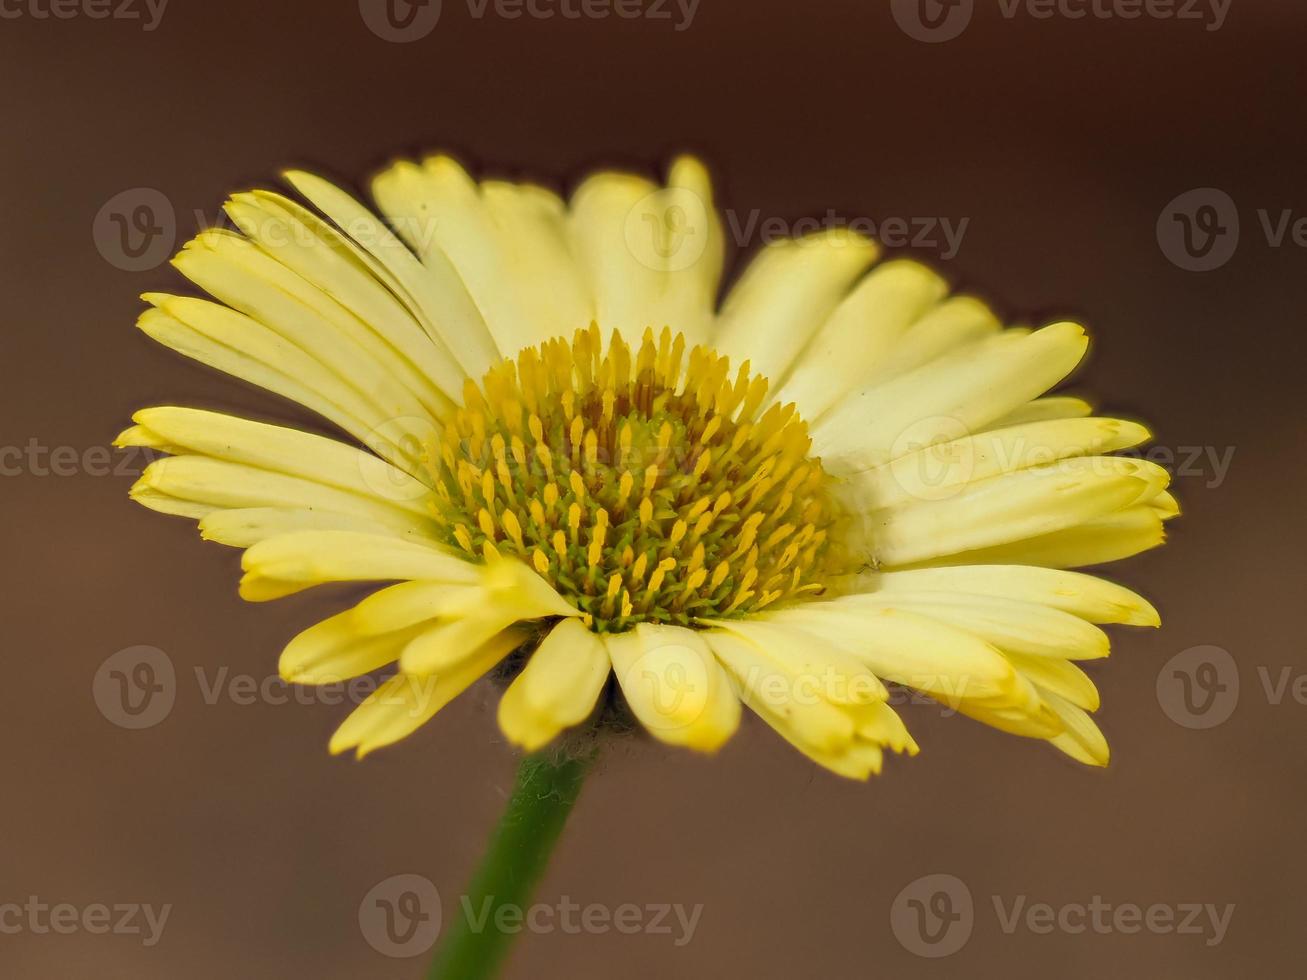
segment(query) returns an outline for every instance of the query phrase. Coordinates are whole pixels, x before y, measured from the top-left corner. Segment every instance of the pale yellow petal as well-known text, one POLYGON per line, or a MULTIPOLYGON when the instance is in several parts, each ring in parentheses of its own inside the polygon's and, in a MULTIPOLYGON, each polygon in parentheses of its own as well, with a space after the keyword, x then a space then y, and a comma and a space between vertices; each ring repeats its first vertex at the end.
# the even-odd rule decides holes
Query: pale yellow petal
POLYGON ((453 668, 472 651, 521 619, 513 610, 499 607, 482 610, 438 621, 432 627, 413 639, 401 652, 400 667, 405 674, 412 676, 436 676, 453 668))
POLYGON ((246 573, 241 582, 241 595, 253 601, 290 594, 326 582, 426 579, 453 583, 474 584, 480 579, 477 567, 433 545, 349 531, 314 531, 294 532, 267 539, 248 549, 242 557, 242 567, 246 573))
POLYGON ((1067 396, 1047 396, 1030 401, 1005 416, 996 420, 990 425, 993 429, 1035 422, 1082 417, 1092 414, 1093 408, 1090 403, 1079 397, 1067 396))
MULTIPOLYGON (((153 339, 189 357, 302 404, 336 424, 362 442, 368 443, 369 436, 386 421, 382 413, 317 361, 264 326, 221 305, 193 298, 151 293, 142 296, 156 307, 141 314, 136 325, 153 339)), ((397 444, 374 446, 391 461, 404 457, 397 444)))
MULTIPOLYGON (((875 561, 887 567, 903 566, 962 552, 986 548, 1070 528, 1124 509, 1158 491, 1157 482, 1168 478, 1164 470, 1142 461, 1115 457, 1079 457, 1054 464, 1022 470, 971 484, 954 496, 939 500, 909 500, 862 516, 860 543, 875 561)), ((853 507, 857 497, 845 497, 847 505, 853 507)))
POLYGON ((1069 613, 1043 605, 1000 597, 937 592, 889 592, 845 596, 839 602, 849 608, 902 610, 939 621, 978 637, 1000 650, 1048 657, 1083 660, 1105 657, 1109 652, 1109 638, 1099 627, 1069 613))
POLYGON ((478 585, 425 581, 409 581, 378 590, 352 609, 351 628, 361 634, 376 634, 400 629, 433 619, 467 615, 476 612, 479 606, 485 602, 485 590, 478 585))
POLYGON ((841 647, 805 631, 757 619, 714 620, 704 619, 702 624, 735 634, 750 642, 775 661, 811 694, 840 705, 855 705, 884 701, 889 695, 884 686, 864 663, 841 647))
POLYGON ((840 754, 853 744, 856 737, 856 727, 852 717, 821 697, 800 697, 792 674, 752 643, 734 634, 714 630, 702 632, 703 639, 731 677, 738 698, 804 751, 829 756, 840 754))
MULTIPOLYGON (((480 353, 463 338, 480 334, 488 338, 487 329, 470 295, 451 267, 425 267, 386 224, 348 194, 323 179, 301 171, 288 171, 284 176, 300 192, 343 230, 345 243, 358 243, 353 251, 386 286, 399 297, 422 326, 432 344, 432 352, 417 364, 424 365, 444 391, 459 394, 459 380, 466 375, 460 355, 475 367, 480 364, 480 353)), ((422 240, 425 232, 420 222, 418 227, 409 229, 417 240, 422 240)))
POLYGON ((882 383, 925 365, 946 354, 997 334, 1003 324, 985 303, 971 296, 955 296, 939 304, 915 322, 899 341, 863 380, 863 384, 882 383))
MULTIPOLYGON (((246 239, 231 233, 210 231, 191 241, 173 260, 173 265, 185 276, 225 304, 259 322, 308 353, 388 416, 405 416, 425 413, 444 414, 451 406, 449 397, 433 384, 428 374, 414 365, 386 339, 337 302, 246 239)), ((428 351, 433 348, 423 335, 417 340, 428 351)))
POLYGON ((1161 491, 1148 502, 1150 507, 1154 510, 1163 521, 1172 519, 1181 515, 1181 508, 1178 501, 1170 491, 1161 491))
MULTIPOLYGON (((148 434, 149 445, 168 446, 173 454, 192 453, 308 479, 349 492, 378 499, 421 516, 428 516, 429 487, 409 474, 379 458, 338 441, 291 428, 257 422, 217 412, 178 407, 159 407, 140 410, 133 415, 139 432, 148 434)), ((116 445, 143 445, 142 436, 129 436, 130 430, 119 437, 116 445)))
POLYGON ((1166 536, 1161 518, 1151 506, 1134 506, 1059 531, 989 547, 965 551, 922 562, 923 565, 1003 564, 1041 565, 1052 568, 1073 568, 1101 564, 1127 558, 1163 544, 1166 536))
POLYGON ((1088 344, 1082 327, 1071 323, 1059 323, 1027 335, 1009 331, 961 348, 882 384, 873 384, 850 394, 813 425, 814 450, 833 473, 842 474, 882 464, 916 446, 933 444, 940 435, 955 439, 959 433, 975 432, 1061 381, 1080 362, 1088 344))
MULTIPOLYGON (((585 179, 572 195, 568 215, 568 232, 572 247, 594 301, 596 319, 605 335, 615 329, 631 344, 637 347, 646 328, 678 327, 663 320, 666 314, 661 304, 667 278, 660 256, 664 214, 658 206, 660 188, 643 177, 613 172, 601 172, 585 179)), ((668 247, 680 247, 680 238, 668 247)))
POLYGON ((950 439, 920 446, 877 467, 853 473, 846 478, 847 494, 856 498, 866 510, 916 500, 940 500, 955 496, 971 483, 1073 457, 1099 456, 1140 444, 1151 437, 1147 429, 1134 422, 1096 417, 1036 422, 950 439))
POLYGON ((1053 692, 1045 690, 1043 696, 1050 709, 1055 712, 1065 727, 1065 732, 1049 739, 1052 744, 1072 758, 1085 764, 1102 767, 1110 762, 1110 750, 1107 742, 1098 726, 1086 712, 1053 692))
POLYGON ((594 302, 572 250, 566 227, 564 202, 541 187, 490 180, 481 185, 482 201, 497 237, 501 280, 496 288, 515 293, 519 314, 499 327, 497 337, 500 348, 511 355, 548 337, 571 336, 574 330, 586 328, 596 315, 594 302))
POLYGON ((867 274, 837 306, 799 356, 787 380, 775 396, 778 401, 796 403, 803 417, 811 422, 852 389, 864 382, 907 330, 947 293, 947 285, 937 273, 917 263, 903 260, 884 263, 867 274))
POLYGON ((716 751, 735 731, 740 721, 740 702, 721 666, 714 657, 700 632, 679 627, 641 623, 635 630, 620 634, 606 634, 603 638, 613 665, 615 675, 630 708, 642 725, 661 741, 706 752, 716 751))
POLYGON ((880 251, 874 243, 845 229, 835 229, 798 238, 769 243, 755 256, 724 301, 712 342, 714 349, 729 356, 734 366, 749 361, 753 372, 770 379, 772 393, 782 390, 790 371, 818 328, 835 310, 859 276, 875 261, 880 251))
POLYGON ((920 690, 943 702, 954 705, 965 699, 1017 704, 1028 696, 1020 687, 1015 669, 998 651, 977 636, 933 618, 906 611, 857 604, 845 598, 804 603, 762 617, 771 621, 794 626, 823 637, 857 654, 875 674, 887 680, 920 690))
POLYGON ((1146 599, 1123 586, 1086 574, 1044 567, 1017 565, 962 565, 956 566, 861 574, 848 582, 847 591, 886 594, 905 592, 930 592, 993 596, 1041 604, 1065 611, 1093 623, 1117 623, 1142 626, 1159 626, 1160 620, 1157 611, 1146 599))
MULTIPOLYGON (((268 538, 299 531, 316 530, 352 531, 372 535, 391 536, 422 542, 430 539, 426 528, 416 527, 402 530, 365 517, 304 507, 258 507, 231 509, 213 509, 208 505, 195 505, 207 511, 200 515, 199 530, 203 539, 238 548, 248 548, 268 538)), ((139 502, 151 507, 151 498, 133 491, 133 497, 139 502)))
POLYGON ((1083 670, 1070 661, 1046 656, 1036 656, 1005 651, 1005 655, 1021 673, 1045 694, 1050 691, 1057 694, 1076 706, 1088 711, 1096 711, 1100 705, 1100 695, 1093 682, 1083 670))
POLYGON ((411 535, 430 531, 431 519, 375 497, 339 489, 315 481, 242 464, 201 456, 167 456, 148 465, 139 481, 139 486, 176 498, 225 509, 282 507, 314 509, 356 517, 386 528, 397 535, 411 535))
POLYGON ((573 618, 558 623, 527 661, 526 665, 501 698, 498 710, 499 725, 507 738, 527 751, 535 751, 566 729, 581 723, 590 715, 603 691, 611 670, 611 663, 605 646, 598 636, 573 618))
POLYGON ((397 660, 404 645, 412 639, 414 633, 411 629, 371 636, 360 635, 353 627, 351 609, 311 626, 294 637, 283 650, 279 662, 279 673, 286 682, 313 685, 330 684, 371 672, 397 660))
POLYGON ((540 576, 515 560, 505 559, 478 568, 477 590, 480 595, 470 605, 460 598, 454 600, 459 606, 458 613, 412 642, 402 653, 401 666, 406 672, 421 674, 442 671, 460 657, 465 649, 478 645, 490 636, 516 622, 554 616, 573 617, 582 615, 573 605, 567 602, 540 576))
POLYGON ((526 634, 518 630, 506 630, 495 636, 442 673, 417 677, 400 673, 385 682, 345 720, 330 740, 329 751, 335 754, 354 749, 359 757, 404 738, 431 719, 438 711, 473 684, 526 639, 526 634))

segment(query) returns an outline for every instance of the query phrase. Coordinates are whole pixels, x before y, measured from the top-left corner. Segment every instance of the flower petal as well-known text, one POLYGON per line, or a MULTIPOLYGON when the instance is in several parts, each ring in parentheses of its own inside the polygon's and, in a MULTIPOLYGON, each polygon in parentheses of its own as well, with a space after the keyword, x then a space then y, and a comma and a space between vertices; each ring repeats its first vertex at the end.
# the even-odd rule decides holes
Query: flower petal
MULTIPOLYGON (((372 535, 389 536, 421 542, 429 541, 429 533, 424 527, 416 526, 402 529, 363 517, 342 513, 335 513, 309 507, 257 507, 230 509, 212 509, 210 505, 193 505, 205 512, 198 515, 187 513, 182 516, 199 516, 199 530, 202 538, 233 547, 248 548, 268 538, 300 531, 317 530, 350 531, 372 535)), ((171 513, 177 512, 167 508, 182 502, 175 498, 157 496, 150 491, 133 491, 133 499, 149 508, 171 513)))
POLYGON ((925 445, 876 467, 848 475, 846 491, 870 507, 885 507, 914 500, 941 500, 958 494, 967 484, 1069 458, 1110 453, 1146 442, 1151 434, 1138 423, 1108 418, 1092 417, 1029 423, 925 445))
POLYGON ((387 680, 365 701, 355 709, 333 735, 328 750, 334 755, 354 748, 359 759, 375 750, 400 740, 430 720, 438 711, 473 684, 527 638, 521 630, 505 630, 475 649, 467 651, 464 657, 441 674, 416 677, 400 673, 387 680))
MULTIPOLYGON (((339 241, 402 301, 422 326, 434 348, 425 363, 434 363, 430 376, 447 392, 460 393, 459 378, 480 367, 492 342, 481 314, 447 259, 424 266, 382 220, 344 191, 319 177, 294 169, 283 174, 290 184, 343 230, 339 241)), ((425 231, 435 220, 430 217, 404 229, 419 245, 426 241, 425 231)))
POLYGON ((881 384, 931 362, 951 352, 998 334, 1003 326, 995 313, 982 301, 970 296, 954 296, 936 306, 911 325, 900 340, 863 380, 863 387, 872 383, 881 384))
POLYGON ((406 457, 398 442, 368 442, 387 420, 383 414, 319 362, 260 323, 216 303, 193 298, 147 293, 142 297, 156 307, 141 314, 136 325, 153 339, 191 358, 295 401, 328 419, 393 462, 406 457))
POLYGON ((752 261, 724 301, 712 341, 713 348, 729 356, 734 366, 749 361, 752 371, 769 379, 773 396, 783 390, 788 375, 815 332, 836 309, 858 277, 876 260, 880 250, 875 243, 846 229, 835 229, 794 239, 785 239, 766 245, 752 261))
POLYGON ((789 376, 775 398, 781 402, 796 402, 804 418, 812 422, 855 387, 860 387, 892 352, 903 335, 947 293, 947 285, 939 275, 919 263, 901 260, 884 263, 867 274, 841 301, 796 360, 789 376))
POLYGON ((805 751, 829 756, 843 753, 856 739, 856 726, 852 717, 821 697, 800 697, 792 674, 753 643, 735 634, 715 630, 704 632, 701 637, 730 675, 738 698, 791 741, 805 751))
POLYGON ((498 711, 500 728, 510 740, 529 752, 537 750, 566 729, 584 721, 594 709, 611 671, 611 663, 606 647, 599 637, 575 619, 567 619, 558 623, 528 659, 526 665, 501 698, 498 711))
POLYGON ((924 566, 983 564, 1039 565, 1057 569, 1082 567, 1120 560, 1161 545, 1166 537, 1162 519, 1151 505, 1129 507, 1058 531, 983 548, 964 551, 920 562, 924 566))
POLYGON ((426 502, 430 487, 385 461, 336 440, 282 426, 261 423, 221 413, 181 407, 160 407, 140 410, 132 417, 138 426, 123 433, 114 445, 161 445, 174 455, 191 453, 307 479, 367 497, 372 497, 424 517, 429 515, 426 502))
POLYGON ((353 610, 347 610, 313 625, 295 636, 284 649, 279 660, 279 674, 285 680, 291 683, 316 685, 334 683, 371 672, 397 660, 404 645, 412 639, 415 630, 409 629, 370 636, 360 635, 354 627, 353 610))
POLYGON ((650 733, 664 742, 713 753, 733 735, 740 721, 740 701, 700 632, 679 627, 643 623, 630 632, 603 636, 619 685, 633 713, 650 733))
POLYGON ((1016 565, 962 565, 867 574, 856 577, 850 584, 849 591, 891 595, 902 592, 930 592, 993 596, 1041 604, 1068 612, 1092 623, 1117 623, 1142 626, 1159 626, 1160 620, 1157 611, 1147 600, 1127 588, 1094 576, 1044 567, 1016 565))
POLYGON ((804 629, 855 653, 880 677, 924 692, 952 706, 967 700, 1007 705, 1022 705, 1030 699, 1022 688, 1016 671, 998 651, 975 635, 933 618, 898 609, 869 607, 844 598, 804 603, 763 616, 767 620, 804 629))
POLYGON ((1110 762, 1110 748, 1100 729, 1085 711, 1050 691, 1044 690, 1043 696, 1050 709, 1055 712, 1065 727, 1065 732, 1049 739, 1052 744, 1072 758, 1085 764, 1102 767, 1110 762))
POLYGON ((866 704, 887 700, 888 693, 884 686, 864 664, 843 649, 805 631, 755 619, 716 620, 704 619, 704 625, 727 631, 747 640, 776 662, 792 677, 828 701, 842 705, 866 704))
POLYGON ((943 500, 910 500, 863 516, 861 530, 869 554, 883 566, 901 566, 1063 530, 1111 514, 1156 494, 1167 477, 1165 470, 1143 461, 1116 457, 1078 457, 1047 466, 1029 468, 971 484, 956 495, 943 500))
POLYGON ((813 425, 814 451, 836 475, 882 464, 917 445, 930 445, 941 435, 952 437, 958 432, 975 432, 1056 385, 1078 364, 1088 346, 1083 328, 1073 323, 1059 323, 1027 335, 1010 331, 962 348, 884 383, 876 383, 850 394, 813 425))
POLYGON ((280 597, 327 582, 426 579, 451 583, 474 584, 479 580, 479 568, 433 545, 349 531, 297 531, 267 539, 248 549, 242 557, 242 567, 246 573, 241 582, 241 596, 252 601, 280 597))
POLYGON ((397 535, 430 534, 431 520, 404 508, 392 505, 376 497, 353 493, 312 480, 251 466, 203 456, 186 455, 165 457, 148 465, 132 492, 135 497, 143 490, 219 509, 282 507, 312 509, 351 516, 385 528, 397 535))

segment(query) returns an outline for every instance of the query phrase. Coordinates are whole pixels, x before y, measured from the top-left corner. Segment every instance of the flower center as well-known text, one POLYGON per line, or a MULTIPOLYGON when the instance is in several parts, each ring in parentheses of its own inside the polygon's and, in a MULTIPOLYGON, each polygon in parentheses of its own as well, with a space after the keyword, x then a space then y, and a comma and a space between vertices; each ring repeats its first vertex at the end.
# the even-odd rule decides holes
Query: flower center
POLYGON ((588 625, 597 632, 621 632, 643 621, 692 625, 697 617, 740 617, 774 602, 823 589, 822 577, 834 574, 827 535, 835 516, 821 462, 809 456, 808 429, 791 404, 764 406, 769 382, 749 373, 747 361, 731 380, 728 359, 700 345, 687 352, 684 335, 647 331, 637 353, 615 331, 605 350, 597 325, 566 339, 553 339, 493 366, 480 385, 467 381, 463 406, 448 420, 433 459, 436 518, 441 539, 477 559, 514 554, 531 566, 568 600, 588 614, 588 625))

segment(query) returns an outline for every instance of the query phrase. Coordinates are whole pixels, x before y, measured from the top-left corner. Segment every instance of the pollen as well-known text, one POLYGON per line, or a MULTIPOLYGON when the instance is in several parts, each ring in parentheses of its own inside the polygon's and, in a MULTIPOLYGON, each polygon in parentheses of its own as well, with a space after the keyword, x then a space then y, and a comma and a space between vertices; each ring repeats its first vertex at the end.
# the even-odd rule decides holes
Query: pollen
POLYGON ((647 330, 637 351, 614 331, 606 346, 596 325, 549 341, 496 364, 479 384, 466 382, 463 404, 446 420, 439 444, 428 454, 437 532, 443 543, 477 561, 503 556, 520 558, 587 615, 588 625, 597 632, 618 633, 645 621, 694 626, 699 619, 744 617, 766 606, 824 590, 823 582, 842 571, 830 545, 830 530, 837 517, 820 460, 810 456, 811 437, 793 405, 768 404, 768 381, 751 375, 747 361, 732 375, 728 359, 701 345, 688 350, 684 335, 647 330))

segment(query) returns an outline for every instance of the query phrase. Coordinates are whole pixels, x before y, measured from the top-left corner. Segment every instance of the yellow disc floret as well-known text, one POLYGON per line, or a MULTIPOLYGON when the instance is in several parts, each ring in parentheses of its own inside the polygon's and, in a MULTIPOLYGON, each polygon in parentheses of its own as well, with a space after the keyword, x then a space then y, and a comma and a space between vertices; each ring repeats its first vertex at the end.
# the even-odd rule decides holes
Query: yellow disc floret
POLYGON ((792 405, 767 404, 768 381, 749 374, 747 361, 731 379, 728 359, 702 346, 687 351, 684 336, 647 331, 637 353, 615 331, 605 350, 597 325, 566 339, 553 339, 494 366, 480 385, 466 383, 463 406, 448 420, 431 461, 438 531, 447 543, 478 560, 509 554, 522 559, 586 614, 596 632, 621 632, 643 621, 692 625, 700 618, 738 617, 781 600, 822 589, 822 579, 834 574, 827 535, 835 516, 821 462, 808 456, 811 438, 792 405))

